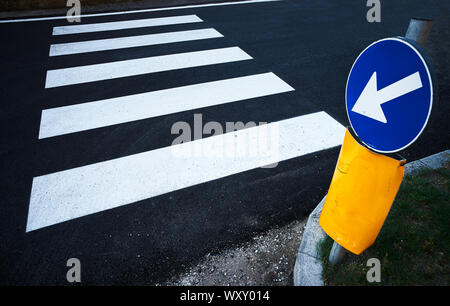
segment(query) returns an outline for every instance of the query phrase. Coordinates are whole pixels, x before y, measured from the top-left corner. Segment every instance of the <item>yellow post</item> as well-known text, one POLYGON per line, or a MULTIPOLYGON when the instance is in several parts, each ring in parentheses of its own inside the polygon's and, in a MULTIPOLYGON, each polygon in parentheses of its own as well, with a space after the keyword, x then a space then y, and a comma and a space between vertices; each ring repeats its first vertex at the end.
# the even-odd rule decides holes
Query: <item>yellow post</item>
POLYGON ((347 130, 329 190, 319 219, 319 223, 325 232, 342 247, 358 255, 374 243, 388 213, 403 179, 405 160, 398 160, 371 151, 357 142, 347 130))

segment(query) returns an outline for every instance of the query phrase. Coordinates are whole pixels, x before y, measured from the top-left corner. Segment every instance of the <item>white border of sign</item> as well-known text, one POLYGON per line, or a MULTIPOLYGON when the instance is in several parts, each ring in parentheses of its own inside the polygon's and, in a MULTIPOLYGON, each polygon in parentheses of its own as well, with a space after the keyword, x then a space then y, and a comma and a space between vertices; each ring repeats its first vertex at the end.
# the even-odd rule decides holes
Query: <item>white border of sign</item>
POLYGON ((385 38, 374 42, 367 47, 359 54, 357 58, 354 62, 348 75, 346 84, 345 93, 345 106, 349 122, 352 128, 355 133, 366 146, 372 150, 381 153, 393 153, 398 152, 404 149, 414 143, 422 133, 426 126, 428 122, 431 113, 433 101, 433 96, 434 94, 433 89, 433 85, 430 71, 426 61, 417 49, 410 43, 405 40, 398 38, 385 38), (347 91, 349 78, 352 72, 354 66, 362 54, 373 45, 386 40, 394 40, 403 43, 411 48, 419 57, 422 61, 425 67, 427 72, 430 85, 430 104, 426 120, 422 128, 415 138, 410 142, 406 145, 399 149, 394 150, 390 151, 384 151, 373 148, 364 142, 359 136, 357 132, 353 127, 348 111, 347 104, 347 91))

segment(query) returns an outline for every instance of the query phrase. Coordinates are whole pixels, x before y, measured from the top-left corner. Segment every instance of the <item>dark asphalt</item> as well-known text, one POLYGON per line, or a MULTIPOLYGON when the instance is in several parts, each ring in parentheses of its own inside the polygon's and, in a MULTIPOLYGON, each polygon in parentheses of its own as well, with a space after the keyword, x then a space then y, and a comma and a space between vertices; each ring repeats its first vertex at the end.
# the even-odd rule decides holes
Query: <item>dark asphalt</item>
POLYGON ((80 258, 82 266, 82 284, 153 284, 167 279, 206 254, 249 239, 253 234, 306 216, 323 196, 328 187, 339 150, 335 148, 283 162, 273 169, 257 169, 34 231, 25 233, 32 177, 168 146, 174 141, 169 128, 176 121, 193 122, 193 113, 203 113, 203 121, 218 121, 224 125, 228 121, 275 121, 324 110, 342 124, 348 125, 344 96, 347 75, 358 54, 370 43, 381 38, 405 35, 411 16, 430 17, 436 20, 426 46, 434 65, 439 96, 433 107, 430 122, 419 140, 401 154, 411 161, 449 148, 450 74, 450 3, 443 1, 382 1, 382 23, 372 25, 366 21, 365 1, 303 1, 286 0, 278 2, 213 7, 89 18, 83 18, 83 22, 90 23, 191 14, 197 14, 204 23, 81 34, 75 39, 84 40, 213 27, 225 36, 221 39, 214 39, 48 58, 49 45, 53 43, 74 41, 72 36, 51 37, 52 27, 68 23, 63 20, 0 24, 1 94, 1 127, 0 284, 66 284, 67 258, 80 258), (293 87, 295 91, 257 99, 259 103, 233 103, 112 126, 38 141, 40 117, 42 109, 179 86, 265 72, 273 72, 293 87), (254 60, 185 69, 49 89, 44 88, 46 71, 51 69, 231 46, 238 46, 252 56, 254 60))

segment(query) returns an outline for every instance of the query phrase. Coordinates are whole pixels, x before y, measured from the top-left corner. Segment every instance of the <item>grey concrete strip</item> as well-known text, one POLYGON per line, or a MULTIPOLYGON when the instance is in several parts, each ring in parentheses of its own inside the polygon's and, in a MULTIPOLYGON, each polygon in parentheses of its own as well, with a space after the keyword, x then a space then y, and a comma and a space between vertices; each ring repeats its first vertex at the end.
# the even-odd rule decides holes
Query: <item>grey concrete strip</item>
POLYGON ((441 152, 421 159, 416 161, 411 162, 406 164, 405 174, 412 174, 418 170, 425 168, 436 169, 442 167, 447 163, 450 161, 450 150, 446 150, 446 151, 441 152))
MULTIPOLYGON (((294 268, 294 286, 322 286, 324 285, 322 277, 322 264, 317 247, 318 243, 324 238, 326 237, 326 234, 319 225, 319 219, 326 196, 325 196, 309 216, 298 251, 296 261, 294 268)), ((405 174, 408 175, 413 174, 419 170, 424 168, 435 169, 442 167, 447 163, 450 162, 450 150, 447 150, 406 164, 405 174)))
POLYGON ((294 286, 323 286, 322 273, 322 264, 320 259, 320 255, 316 247, 319 241, 326 237, 326 233, 321 228, 318 221, 320 216, 325 199, 325 196, 311 214, 308 219, 297 255, 296 262, 294 268, 294 286))

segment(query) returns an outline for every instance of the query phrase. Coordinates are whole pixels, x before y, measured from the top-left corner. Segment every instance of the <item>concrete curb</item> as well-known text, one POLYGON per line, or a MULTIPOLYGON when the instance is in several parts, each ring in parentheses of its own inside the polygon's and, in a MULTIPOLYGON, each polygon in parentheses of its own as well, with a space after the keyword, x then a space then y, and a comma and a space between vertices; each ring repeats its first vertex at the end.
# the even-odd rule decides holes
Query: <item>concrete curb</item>
POLYGON ((417 171, 425 168, 434 169, 436 169, 442 167, 448 162, 450 162, 450 150, 446 150, 436 154, 432 155, 429 156, 416 161, 411 162, 406 164, 405 174, 408 175, 408 174, 412 174, 417 171))
MULTIPOLYGON (((325 196, 309 216, 298 251, 296 261, 294 268, 294 286, 322 286, 324 285, 322 277, 322 262, 317 247, 318 243, 324 238, 326 237, 326 233, 323 231, 318 222, 326 196, 325 196)), ((450 161, 450 150, 447 150, 406 164, 405 175, 412 174, 423 168, 435 169, 440 168, 450 161)))
POLYGON ((326 196, 325 196, 309 216, 307 223, 304 230, 301 243, 298 250, 296 261, 294 268, 294 286, 323 286, 322 273, 322 264, 319 253, 316 246, 322 239, 326 237, 326 233, 322 229, 319 224, 319 219, 326 196))

